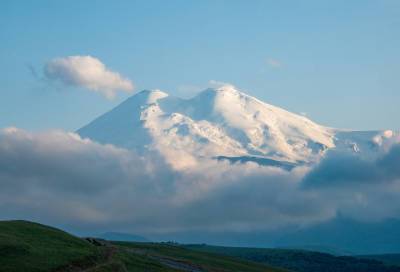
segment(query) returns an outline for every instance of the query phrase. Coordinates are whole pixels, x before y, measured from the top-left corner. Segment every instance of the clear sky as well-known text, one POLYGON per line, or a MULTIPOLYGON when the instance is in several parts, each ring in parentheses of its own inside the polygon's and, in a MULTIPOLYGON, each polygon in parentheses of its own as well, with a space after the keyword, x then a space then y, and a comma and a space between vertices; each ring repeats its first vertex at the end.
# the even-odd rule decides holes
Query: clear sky
POLYGON ((188 97, 206 86, 210 80, 232 83, 249 94, 267 102, 297 113, 304 112, 310 119, 328 126, 359 129, 399 129, 400 101, 400 0, 274 1, 48 1, 31 1, 1 0, 0 7, 0 127, 15 126, 36 131, 54 128, 75 130, 126 99, 131 94, 123 93, 111 100, 87 90, 56 85, 45 79, 42 67, 53 58, 80 55, 90 55, 100 60, 110 69, 133 81, 136 91, 157 88, 172 94, 188 97))

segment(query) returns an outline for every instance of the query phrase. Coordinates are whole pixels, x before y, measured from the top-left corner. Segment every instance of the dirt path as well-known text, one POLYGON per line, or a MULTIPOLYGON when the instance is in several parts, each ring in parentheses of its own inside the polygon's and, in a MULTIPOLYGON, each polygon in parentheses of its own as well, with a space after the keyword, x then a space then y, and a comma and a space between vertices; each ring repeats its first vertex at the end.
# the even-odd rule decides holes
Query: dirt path
POLYGON ((101 267, 111 264, 112 260, 113 262, 113 257, 116 252, 117 252, 117 248, 113 246, 107 246, 105 250, 105 254, 104 259, 103 261, 99 263, 94 266, 84 269, 78 272, 88 272, 93 271, 101 267))
MULTIPOLYGON (((89 257, 59 268, 53 271, 56 272, 90 272, 95 271, 103 267, 117 265, 114 263, 114 256, 118 250, 122 250, 111 244, 103 244, 98 248, 104 250, 99 256, 95 257, 89 257)), ((171 257, 163 256, 148 250, 131 248, 129 249, 123 249, 127 252, 133 254, 140 255, 155 261, 167 267, 177 270, 185 272, 206 272, 200 266, 190 263, 184 260, 176 259, 171 257)), ((127 270, 122 266, 117 266, 111 271, 120 272, 124 272, 127 270)))
POLYGON ((113 256, 114 256, 118 249, 112 245, 104 245, 98 247, 104 250, 99 256, 91 256, 84 259, 78 260, 72 263, 56 269, 52 272, 88 272, 93 271, 103 266, 111 264, 113 260, 113 256))
POLYGON ((130 248, 126 251, 136 254, 141 255, 156 261, 167 267, 175 269, 186 272, 203 272, 206 270, 204 270, 199 266, 189 263, 183 260, 175 259, 170 257, 162 256, 147 250, 130 248))
POLYGON ((150 258, 151 258, 158 261, 162 264, 171 268, 187 272, 205 272, 201 268, 196 266, 192 264, 187 263, 179 260, 175 260, 170 258, 162 257, 151 256, 150 258))

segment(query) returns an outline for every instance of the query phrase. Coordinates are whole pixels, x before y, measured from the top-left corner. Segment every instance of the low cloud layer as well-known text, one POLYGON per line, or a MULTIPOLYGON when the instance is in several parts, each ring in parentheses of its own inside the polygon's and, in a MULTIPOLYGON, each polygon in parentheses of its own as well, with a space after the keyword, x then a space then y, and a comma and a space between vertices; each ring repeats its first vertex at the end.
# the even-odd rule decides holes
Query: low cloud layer
POLYGON ((314 169, 299 167, 289 172, 276 168, 260 166, 253 163, 241 164, 205 160, 188 169, 177 171, 165 163, 159 154, 138 155, 133 152, 109 145, 102 145, 80 137, 76 134, 57 131, 42 133, 32 133, 14 128, 7 128, 0 133, 0 218, 24 218, 51 224, 68 226, 75 229, 102 230, 122 230, 132 232, 164 233, 182 231, 240 231, 265 230, 294 225, 309 225, 332 219, 338 212, 360 220, 377 220, 400 217, 400 173, 397 167, 400 163, 400 147, 396 145, 376 161, 362 162, 356 157, 341 157, 337 154, 332 153, 314 169))
POLYGON ((347 216, 361 220, 374 221, 389 218, 400 218, 400 145, 394 141, 392 147, 387 147, 388 151, 374 160, 367 160, 355 155, 347 155, 335 152, 329 153, 325 159, 305 176, 301 183, 303 190, 310 192, 315 192, 325 197, 327 201, 331 201, 338 211, 347 216))
POLYGON ((128 92, 133 91, 133 83, 128 79, 123 77, 118 73, 110 70, 98 59, 91 56, 71 56, 63 58, 55 58, 47 63, 44 68, 44 74, 47 79, 58 81, 69 86, 73 86, 82 87, 92 91, 98 92, 110 99, 114 97, 119 91, 128 92))

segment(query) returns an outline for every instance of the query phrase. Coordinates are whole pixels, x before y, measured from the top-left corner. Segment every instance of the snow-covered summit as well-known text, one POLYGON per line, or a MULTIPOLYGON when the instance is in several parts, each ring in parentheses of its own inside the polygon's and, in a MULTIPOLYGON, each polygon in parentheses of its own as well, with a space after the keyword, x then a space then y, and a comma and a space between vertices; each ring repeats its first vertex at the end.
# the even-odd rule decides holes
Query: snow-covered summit
POLYGON ((327 150, 340 146, 341 150, 347 149, 358 153, 361 145, 363 149, 370 143, 361 136, 361 140, 357 138, 358 133, 337 130, 319 125, 305 117, 268 104, 241 92, 231 85, 227 85, 217 88, 211 88, 203 91, 191 99, 183 99, 171 96, 158 90, 154 91, 142 91, 131 97, 109 112, 77 131, 83 137, 87 137, 102 143, 108 143, 142 152, 151 149, 155 149, 165 156, 168 161, 175 161, 178 155, 187 159, 199 157, 222 158, 246 161, 250 160, 262 163, 278 162, 294 164, 316 162, 327 150))

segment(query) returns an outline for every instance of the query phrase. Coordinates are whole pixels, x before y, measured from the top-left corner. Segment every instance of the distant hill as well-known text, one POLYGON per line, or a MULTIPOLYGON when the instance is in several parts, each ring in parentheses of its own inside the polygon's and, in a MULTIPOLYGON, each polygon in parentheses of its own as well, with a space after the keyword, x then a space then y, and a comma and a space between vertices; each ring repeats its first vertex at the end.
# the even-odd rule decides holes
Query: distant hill
POLYGON ((389 219, 376 222, 363 222, 339 215, 334 219, 304 228, 295 227, 283 228, 277 230, 269 231, 237 232, 230 231, 220 232, 213 232, 197 231, 181 233, 169 233, 168 236, 157 236, 153 239, 164 240, 169 239, 187 244, 211 244, 224 246, 243 247, 270 248, 299 249, 322 252, 340 256, 349 255, 366 255, 391 254, 400 253, 400 220, 396 219, 389 219))
POLYGON ((211 246, 202 244, 204 245, 187 245, 186 248, 203 252, 222 254, 226 255, 263 263, 267 263, 271 265, 285 268, 292 271, 307 272, 318 272, 322 271, 337 272, 377 272, 394 272, 400 271, 400 267, 396 267, 389 264, 385 264, 377 258, 370 259, 346 256, 335 256, 330 254, 312 251, 303 250, 285 249, 248 248, 236 247, 231 247, 211 246))
POLYGON ((96 237, 107 240, 112 241, 118 241, 137 242, 151 242, 147 238, 137 235, 125 233, 113 232, 105 232, 107 233, 103 233, 96 235, 96 237))
POLYGON ((336 256, 347 256, 356 255, 351 252, 343 250, 338 248, 326 246, 314 245, 300 245, 296 246, 280 247, 278 249, 300 250, 301 250, 317 252, 326 253, 336 256))
POLYGON ((388 265, 395 265, 400 266, 400 254, 380 254, 376 255, 368 255, 356 256, 359 258, 371 259, 380 261, 388 265))
POLYGON ((334 220, 319 224, 309 228, 303 229, 282 235, 275 241, 275 245, 281 247, 299 248, 305 245, 313 245, 322 248, 335 248, 344 255, 349 255, 346 253, 351 253, 359 255, 384 254, 391 253, 400 253, 400 220, 394 219, 386 220, 379 222, 360 222, 340 216, 334 219, 334 220))

